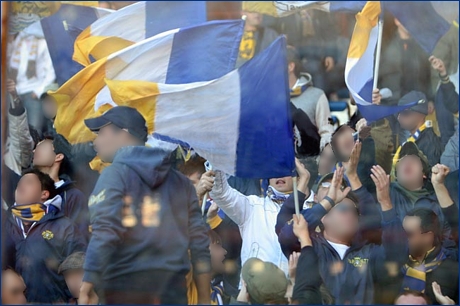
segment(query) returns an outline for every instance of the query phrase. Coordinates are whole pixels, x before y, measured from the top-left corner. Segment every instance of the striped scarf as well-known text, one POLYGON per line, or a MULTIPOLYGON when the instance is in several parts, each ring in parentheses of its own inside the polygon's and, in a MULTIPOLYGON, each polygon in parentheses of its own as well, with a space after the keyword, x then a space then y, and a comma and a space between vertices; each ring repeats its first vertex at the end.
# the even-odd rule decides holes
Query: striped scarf
POLYGON ((41 220, 46 213, 47 208, 44 204, 38 203, 33 204, 15 205, 11 207, 11 211, 14 216, 23 221, 32 222, 36 222, 41 220))
POLYGON ((409 261, 402 269, 404 276, 403 282, 402 291, 413 290, 424 293, 426 286, 426 274, 431 272, 435 270, 446 258, 445 251, 441 248, 437 255, 434 257, 435 251, 435 247, 429 251, 427 253, 424 260, 420 263, 415 260, 409 255, 409 261))
MULTIPOLYGON (((424 123, 415 133, 408 138, 406 142, 416 142, 422 132, 427 128, 426 123, 424 123)), ((393 158, 393 164, 391 176, 392 176, 393 179, 395 176, 395 168, 400 158, 399 157, 401 149, 404 144, 403 142, 403 145, 399 146, 393 158)))
POLYGON ((267 195, 271 200, 279 204, 283 204, 285 201, 290 195, 290 193, 283 193, 278 191, 274 188, 272 186, 268 186, 267 195))
POLYGON ((220 282, 211 284, 211 304, 214 305, 223 305, 222 294, 223 296, 223 281, 220 282))

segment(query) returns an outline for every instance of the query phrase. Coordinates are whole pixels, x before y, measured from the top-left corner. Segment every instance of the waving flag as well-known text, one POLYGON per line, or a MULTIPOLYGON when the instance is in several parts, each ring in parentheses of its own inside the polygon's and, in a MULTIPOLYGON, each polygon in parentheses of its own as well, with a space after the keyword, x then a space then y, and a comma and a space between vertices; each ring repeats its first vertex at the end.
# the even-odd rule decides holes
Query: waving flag
POLYGON ((177 28, 181 28, 200 24, 206 22, 207 18, 205 1, 143 1, 128 6, 108 16, 93 23, 79 35, 75 42, 75 49, 73 59, 77 62, 85 66, 91 64, 90 55, 96 60, 107 56, 126 47, 163 32, 177 28))
POLYGON ((288 80, 286 66, 286 41, 284 37, 280 37, 267 49, 241 67, 216 80, 175 85, 140 81, 124 81, 106 80, 115 104, 136 107, 144 116, 149 124, 153 124, 155 133, 186 142, 200 155, 210 161, 214 168, 222 170, 229 174, 247 178, 264 178, 281 177, 291 175, 294 168, 294 148, 292 124, 290 120, 288 80))
POLYGON ((401 106, 372 105, 372 98, 374 67, 374 54, 377 43, 378 35, 378 19, 381 13, 380 1, 369 1, 365 6, 361 12, 356 15, 356 23, 348 52, 345 70, 345 82, 361 113, 368 122, 372 122, 403 110, 412 106, 417 102, 401 106))
POLYGON ((57 84, 62 85, 84 67, 71 59, 74 51, 74 42, 78 35, 86 28, 98 19, 103 17, 112 13, 114 11, 95 7, 66 4, 62 4, 57 12, 51 16, 42 19, 41 24, 47 42, 48 48, 56 75, 57 84))
POLYGON ((290 15, 304 9, 315 9, 332 12, 337 11, 342 11, 359 12, 367 2, 365 1, 243 1, 242 9, 246 11, 255 12, 275 17, 282 17, 290 15))
POLYGON ((384 1, 385 8, 393 14, 401 23, 427 54, 431 55, 440 38, 447 33, 450 28, 450 24, 440 15, 436 11, 430 1, 384 1))
MULTIPOLYGON (((244 24, 242 20, 234 21, 213 21, 198 26, 168 31, 138 43, 97 61, 83 69, 51 95, 55 97, 58 105, 58 109, 55 124, 56 130, 72 143, 84 142, 93 140, 94 136, 84 125, 83 119, 99 115, 96 111, 103 112, 105 103, 111 103, 112 99, 109 90, 105 86, 104 78, 116 80, 139 80, 172 84, 177 84, 213 80, 231 71, 235 65, 244 24)), ((152 122, 148 129, 153 130, 152 122)))

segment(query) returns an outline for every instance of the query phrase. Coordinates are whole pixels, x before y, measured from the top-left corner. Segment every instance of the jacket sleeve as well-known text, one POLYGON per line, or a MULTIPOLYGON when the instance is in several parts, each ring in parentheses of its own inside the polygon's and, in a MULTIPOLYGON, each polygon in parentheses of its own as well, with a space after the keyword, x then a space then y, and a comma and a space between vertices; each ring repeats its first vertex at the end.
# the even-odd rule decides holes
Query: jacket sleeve
POLYGON ((99 284, 101 275, 105 270, 106 266, 112 255, 116 251, 118 243, 122 240, 123 235, 127 230, 122 224, 122 215, 124 191, 124 177, 116 166, 112 165, 104 170, 99 178, 89 201, 90 218, 92 226, 92 234, 86 254, 84 269, 85 271, 83 281, 92 283, 97 286, 99 284))
POLYGON ((398 217, 394 208, 390 210, 382 212, 382 244, 379 246, 375 246, 371 254, 371 266, 374 278, 377 282, 388 284, 399 275, 400 268, 407 261, 409 254, 407 240, 402 224, 398 217))
MULTIPOLYGON (((291 222, 286 222, 278 235, 278 239, 284 255, 288 258, 292 252, 300 250, 300 244, 297 238, 293 232, 293 227, 291 222)), ((327 213, 323 206, 319 204, 315 204, 312 208, 301 211, 307 221, 310 234, 316 233, 315 232, 316 227, 320 225, 322 217, 327 213)))
POLYGON ((70 223, 67 231, 65 239, 66 242, 65 257, 67 257, 73 253, 76 252, 85 252, 87 246, 86 237, 85 237, 77 230, 75 225, 73 223, 69 222, 70 223))
POLYGON ((248 197, 243 195, 234 189, 229 186, 225 174, 221 171, 216 171, 215 180, 214 186, 212 190, 209 194, 210 196, 224 212, 227 216, 233 220, 237 225, 242 226, 246 221, 249 217, 252 211, 253 205, 248 197))
POLYGON ((448 141, 442 154, 440 159, 441 163, 449 167, 451 171, 454 171, 459 169, 459 146, 458 148, 459 140, 458 128, 457 126, 455 133, 448 141))
MULTIPOLYGON (((292 219, 292 215, 295 214, 295 207, 294 196, 290 195, 286 200, 282 206, 279 213, 278 212, 276 227, 275 227, 277 235, 279 233, 283 227, 288 221, 292 219)), ((303 204, 306 198, 305 194, 299 191, 296 192, 298 192, 299 202, 299 211, 301 211, 303 206, 302 204, 303 204)))
POLYGON ((88 201, 84 194, 79 190, 75 188, 70 189, 72 190, 66 191, 66 195, 65 204, 68 210, 68 214, 67 214, 77 227, 80 232, 84 237, 89 238, 89 216, 88 201))
POLYGON ((10 140, 9 150, 10 150, 13 156, 16 163, 22 168, 26 168, 30 166, 32 159, 34 144, 33 140, 30 134, 26 111, 22 105, 21 105, 14 109, 10 109, 8 114, 8 118, 9 130, 8 136, 10 140))
POLYGON ((302 247, 300 258, 299 256, 296 272, 296 281, 293 292, 292 299, 300 304, 321 305, 322 303, 320 288, 322 281, 319 271, 318 257, 313 247, 311 246, 302 247))
POLYGON ((329 119, 331 116, 328 100, 324 92, 320 97, 317 103, 316 108, 315 120, 318 128, 318 132, 321 138, 320 145, 320 150, 322 150, 326 144, 330 142, 334 128, 329 122, 329 119))
POLYGON ((359 178, 363 185, 371 194, 375 194, 375 185, 370 176, 371 172, 370 170, 375 163, 375 145, 374 140, 370 137, 369 137, 362 141, 362 149, 357 171, 359 178))
POLYGON ((442 212, 445 217, 448 224, 450 225, 451 229, 451 235, 454 241, 458 244, 458 226, 459 226, 458 222, 458 218, 459 210, 457 204, 453 203, 455 204, 453 204, 446 208, 441 208, 442 212))
POLYGON ((207 273, 211 271, 211 267, 209 246, 210 242, 207 233, 206 225, 201 215, 201 211, 196 192, 193 186, 189 181, 188 184, 188 191, 187 189, 189 200, 188 206, 189 218, 189 247, 194 274, 207 273))
POLYGON ((436 98, 440 101, 442 101, 444 105, 449 111, 453 113, 457 113, 459 111, 458 98, 458 94, 456 93, 454 84, 451 82, 447 83, 441 83, 437 92, 436 98))

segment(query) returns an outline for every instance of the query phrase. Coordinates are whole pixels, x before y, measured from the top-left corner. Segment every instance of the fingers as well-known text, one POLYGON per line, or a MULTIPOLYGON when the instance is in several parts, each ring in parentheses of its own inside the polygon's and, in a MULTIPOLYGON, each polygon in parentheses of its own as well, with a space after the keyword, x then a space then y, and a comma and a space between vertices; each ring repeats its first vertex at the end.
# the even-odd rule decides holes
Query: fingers
POLYGON ((298 224, 299 223, 299 219, 297 215, 295 214, 293 214, 293 218, 294 224, 298 224))
POLYGON ((345 198, 351 190, 351 187, 346 187, 343 191, 343 197, 345 198))

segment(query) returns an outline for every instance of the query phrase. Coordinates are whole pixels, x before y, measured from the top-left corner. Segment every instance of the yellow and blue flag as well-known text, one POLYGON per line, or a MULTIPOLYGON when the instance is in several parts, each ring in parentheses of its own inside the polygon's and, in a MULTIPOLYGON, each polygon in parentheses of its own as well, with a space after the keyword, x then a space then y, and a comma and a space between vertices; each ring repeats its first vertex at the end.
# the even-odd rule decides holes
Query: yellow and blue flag
POLYGON ((292 125, 290 117, 288 79, 286 65, 286 37, 279 37, 263 52, 237 69, 217 79, 209 81, 179 84, 166 84, 157 82, 105 80, 116 105, 129 105, 138 108, 156 134, 185 142, 200 155, 210 161, 214 168, 239 177, 252 178, 267 178, 290 176, 294 168, 294 142, 292 125))
POLYGON ((91 57, 96 60, 100 59, 135 43, 163 32, 174 29, 201 24, 207 21, 206 1, 141 1, 119 10, 107 17, 96 21, 87 28, 79 35, 75 41, 73 59, 84 66, 90 65, 91 61, 91 57))
MULTIPOLYGON (((134 80, 154 82, 169 84, 182 84, 203 81, 209 81, 220 77, 234 69, 244 25, 242 19, 233 21, 213 21, 197 26, 177 29, 168 31, 142 41, 110 55, 91 64, 79 72, 63 85, 55 92, 49 93, 56 99, 58 107, 55 125, 57 132, 64 136, 72 144, 94 140, 94 134, 85 127, 84 119, 94 117, 111 107, 116 106, 104 81, 105 77, 112 80, 134 80)), ((141 111, 144 105, 133 105, 141 111)), ((153 131, 153 120, 149 126, 149 131, 153 131)), ((216 92, 214 96, 218 97, 220 93, 216 92)))
POLYGON ((54 14, 41 20, 42 27, 48 47, 50 55, 56 75, 56 80, 59 85, 63 84, 84 67, 71 59, 74 51, 74 43, 76 38, 82 31, 98 19, 103 17, 112 13, 114 11, 95 7, 67 4, 61 4, 59 10, 54 14))
POLYGON ((350 44, 345 69, 345 82, 362 115, 369 123, 399 112, 416 104, 416 102, 402 106, 372 105, 372 97, 374 69, 375 53, 378 37, 378 21, 381 14, 381 3, 378 1, 368 1, 361 12, 356 15, 356 23, 350 44))

